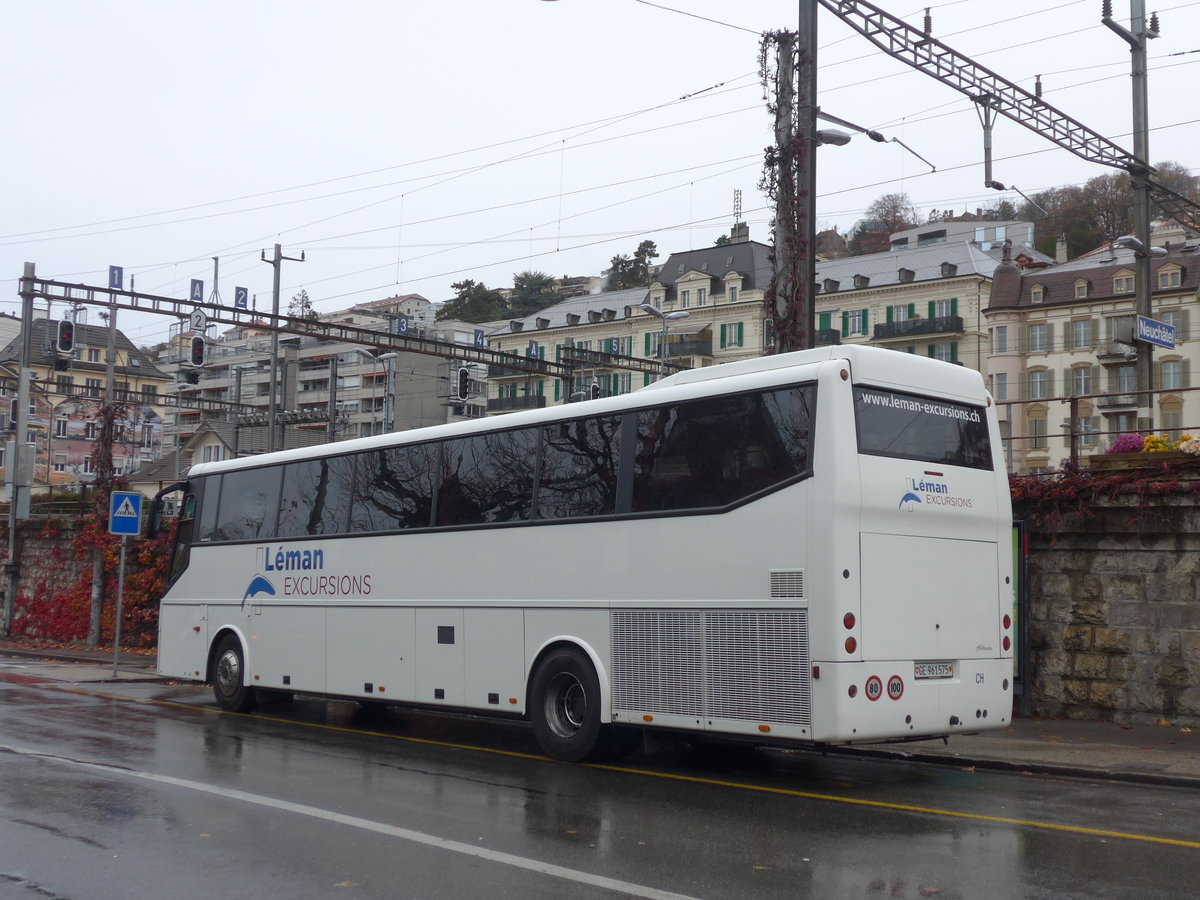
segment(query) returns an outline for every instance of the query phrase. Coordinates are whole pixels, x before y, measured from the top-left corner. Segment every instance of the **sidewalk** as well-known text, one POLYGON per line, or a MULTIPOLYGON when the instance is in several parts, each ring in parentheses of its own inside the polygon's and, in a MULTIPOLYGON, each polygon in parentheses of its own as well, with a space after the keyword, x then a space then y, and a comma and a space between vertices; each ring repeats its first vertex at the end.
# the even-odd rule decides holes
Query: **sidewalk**
MULTIPOLYGON (((835 748, 834 752, 863 756, 881 756, 957 767, 1104 779, 1200 788, 1200 729, 1173 724, 1128 726, 1105 722, 1016 717, 1005 729, 955 736, 946 743, 939 739, 904 743, 861 745, 835 748)), ((120 653, 117 679, 112 678, 112 651, 41 647, 0 641, 0 660, 16 658, 64 662, 59 678, 82 682, 133 682, 158 680, 155 656, 120 653)))
POLYGON ((952 762, 962 767, 1129 781, 1200 788, 1200 729, 1174 724, 1150 725, 1123 725, 1107 722, 1015 717, 1009 726, 993 731, 951 737, 948 743, 938 740, 865 746, 850 751, 861 754, 879 754, 941 764, 952 762))

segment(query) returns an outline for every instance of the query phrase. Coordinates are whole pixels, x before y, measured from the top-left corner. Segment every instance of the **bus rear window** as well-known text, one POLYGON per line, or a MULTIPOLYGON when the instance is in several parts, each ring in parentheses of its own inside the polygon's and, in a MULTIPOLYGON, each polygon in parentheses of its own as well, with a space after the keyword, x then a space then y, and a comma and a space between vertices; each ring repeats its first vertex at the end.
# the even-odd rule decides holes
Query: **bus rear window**
POLYGON ((874 388, 856 387, 854 393, 859 452, 863 454, 914 460, 932 463, 990 470, 993 466, 987 419, 982 407, 874 388))

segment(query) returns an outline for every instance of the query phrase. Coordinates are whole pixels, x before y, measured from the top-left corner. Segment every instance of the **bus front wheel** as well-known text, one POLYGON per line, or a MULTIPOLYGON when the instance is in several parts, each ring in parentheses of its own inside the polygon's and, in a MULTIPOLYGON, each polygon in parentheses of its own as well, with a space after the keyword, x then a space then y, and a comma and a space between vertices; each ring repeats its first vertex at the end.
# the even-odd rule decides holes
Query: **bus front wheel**
POLYGON ((239 640, 233 634, 226 634, 219 643, 214 658, 212 683, 216 701, 222 709, 235 712, 249 712, 255 707, 257 699, 255 689, 245 684, 245 673, 244 654, 239 640))
POLYGON ((605 730, 600 720, 600 689, 599 680, 591 663, 579 650, 563 648, 554 651, 538 666, 530 687, 531 718, 538 743, 549 756, 562 761, 577 762, 593 757, 600 751, 605 730))

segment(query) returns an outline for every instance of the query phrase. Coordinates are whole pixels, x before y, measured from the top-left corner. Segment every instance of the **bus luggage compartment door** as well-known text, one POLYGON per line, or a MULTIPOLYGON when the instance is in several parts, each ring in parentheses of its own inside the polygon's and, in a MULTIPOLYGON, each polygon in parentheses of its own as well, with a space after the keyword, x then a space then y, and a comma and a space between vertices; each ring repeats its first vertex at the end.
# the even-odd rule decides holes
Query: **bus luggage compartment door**
POLYGON ((905 659, 926 660, 999 656, 998 618, 999 614, 997 546, 991 542, 865 533, 861 534, 862 606, 861 651, 865 659, 905 659))

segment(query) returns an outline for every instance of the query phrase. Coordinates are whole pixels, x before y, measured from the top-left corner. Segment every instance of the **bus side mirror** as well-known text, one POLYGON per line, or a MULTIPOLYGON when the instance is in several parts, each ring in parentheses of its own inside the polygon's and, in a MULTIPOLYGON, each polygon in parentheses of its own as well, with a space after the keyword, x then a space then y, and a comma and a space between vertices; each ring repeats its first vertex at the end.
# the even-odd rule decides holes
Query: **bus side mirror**
POLYGON ((152 539, 158 536, 161 530, 162 517, 164 506, 164 501, 160 498, 156 498, 151 502, 146 531, 146 537, 152 539))

